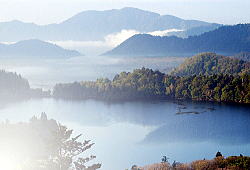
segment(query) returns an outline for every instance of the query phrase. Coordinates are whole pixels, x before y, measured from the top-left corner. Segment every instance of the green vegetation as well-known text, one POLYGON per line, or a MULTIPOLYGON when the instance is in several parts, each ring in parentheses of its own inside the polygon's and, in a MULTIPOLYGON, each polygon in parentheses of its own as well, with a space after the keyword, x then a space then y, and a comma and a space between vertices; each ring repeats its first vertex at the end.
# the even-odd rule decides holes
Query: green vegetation
POLYGON ((217 75, 206 76, 198 75, 184 77, 168 76, 165 77, 166 96, 177 99, 190 99, 200 101, 208 101, 227 102, 246 103, 250 103, 250 74, 245 74, 240 76, 225 75, 219 74, 217 75))
POLYGON ((250 62, 245 61, 234 58, 227 57, 215 54, 216 53, 203 53, 201 54, 200 54, 185 60, 186 61, 182 64, 171 73, 173 75, 181 76, 198 75, 203 75, 222 74, 220 73, 234 75, 246 73, 249 74, 250 72, 250 62))
POLYGON ((143 100, 166 99, 185 99, 201 101, 233 102, 242 103, 250 103, 250 75, 246 74, 234 76, 232 75, 224 75, 220 74, 216 75, 197 75, 181 77, 170 75, 166 75, 158 71, 154 71, 150 69, 143 68, 141 69, 137 69, 132 72, 123 72, 115 76, 113 80, 105 79, 99 79, 94 82, 78 82, 66 84, 58 84, 54 87, 53 96, 57 98, 74 99, 89 99, 112 100, 143 100))
POLYGON ((143 69, 137 69, 132 73, 127 72, 123 72, 115 76, 113 80, 105 79, 98 79, 94 82, 78 82, 66 84, 57 84, 54 88, 53 92, 53 96, 57 98, 80 99, 84 99, 119 100, 136 100, 157 98, 161 97, 165 97, 164 86, 164 74, 158 71, 154 71, 150 69, 141 68, 143 69))
POLYGON ((156 164, 146 166, 142 167, 133 166, 131 169, 132 170, 154 170, 158 169, 163 170, 209 170, 223 170, 221 169, 228 170, 249 170, 250 166, 250 157, 246 156, 232 156, 225 158, 222 155, 211 160, 199 160, 189 163, 183 164, 185 163, 178 163, 174 162, 171 166, 169 162, 164 162, 156 164))
POLYGON ((78 82, 66 84, 58 84, 54 87, 53 94, 55 98, 78 99, 89 99, 112 100, 143 100, 166 99, 177 99, 203 101, 229 102, 244 103, 250 103, 250 62, 245 61, 234 58, 218 55, 214 53, 203 53, 185 60, 185 62, 168 75, 151 69, 141 68, 143 69, 137 69, 132 72, 123 72, 115 76, 113 80, 105 79, 98 79, 94 82, 78 82))

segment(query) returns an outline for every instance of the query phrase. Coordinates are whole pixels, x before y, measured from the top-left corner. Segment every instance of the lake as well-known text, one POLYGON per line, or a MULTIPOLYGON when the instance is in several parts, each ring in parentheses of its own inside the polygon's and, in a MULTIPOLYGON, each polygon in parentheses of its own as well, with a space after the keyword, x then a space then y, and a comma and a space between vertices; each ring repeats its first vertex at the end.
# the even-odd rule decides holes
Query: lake
MULTIPOLYGON (((102 163, 102 170, 124 170, 135 164, 142 165, 160 162, 163 155, 165 155, 170 158, 170 162, 176 161, 185 162, 203 158, 210 159, 214 157, 217 151, 221 151, 225 156, 232 155, 250 155, 250 111, 250 107, 242 106, 211 103, 177 102, 166 101, 146 102, 108 103, 91 100, 83 101, 69 101, 50 99, 33 99, 25 101, 8 103, 3 101, 0 102, 0 121, 10 120, 12 122, 27 121, 34 115, 38 116, 44 111, 49 117, 55 119, 75 130, 75 134, 82 133, 85 139, 91 139, 95 144, 89 154, 93 154, 97 156, 96 162, 102 163)), ((100 77, 106 77, 111 78, 116 74, 123 71, 131 71, 136 68, 147 67, 167 72, 183 62, 183 58, 166 57, 132 58, 118 58, 103 56, 82 56, 72 58, 60 59, 38 58, 24 58, 20 59, 16 58, 1 58, 0 67, 8 71, 16 72, 28 79, 32 88, 37 88, 51 89, 57 83, 64 83, 85 80, 94 80, 100 77)))
POLYGON ((250 111, 248 106, 210 103, 180 102, 165 101, 149 102, 106 103, 104 102, 91 100, 83 101, 70 101, 50 99, 33 99, 24 101, 12 103, 0 103, 0 121, 10 120, 12 123, 22 121, 27 121, 34 115, 38 116, 41 112, 45 112, 49 117, 57 120, 75 130, 75 134, 83 133, 84 139, 91 139, 95 144, 91 150, 87 154, 93 153, 97 156, 96 162, 102 163, 102 170, 124 170, 135 164, 142 165, 160 162, 163 154, 170 158, 170 162, 176 161, 187 162, 198 159, 212 159, 215 155, 217 151, 221 151, 224 156, 244 154, 245 155, 250 155, 250 111))

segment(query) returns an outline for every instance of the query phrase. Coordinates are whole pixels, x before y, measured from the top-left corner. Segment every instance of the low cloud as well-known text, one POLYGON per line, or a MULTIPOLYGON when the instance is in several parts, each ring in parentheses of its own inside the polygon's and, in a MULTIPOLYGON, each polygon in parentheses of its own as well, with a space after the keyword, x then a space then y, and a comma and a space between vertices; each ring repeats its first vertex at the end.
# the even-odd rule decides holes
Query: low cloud
POLYGON ((106 42, 109 46, 114 47, 120 44, 129 38, 135 35, 135 34, 139 34, 141 32, 134 30, 123 30, 120 32, 116 33, 107 35, 105 38, 105 44, 106 42))
POLYGON ((149 34, 155 36, 166 36, 170 33, 175 32, 179 32, 184 30, 172 29, 168 29, 166 30, 161 31, 147 32, 140 32, 136 30, 122 30, 121 32, 110 34, 105 37, 105 43, 109 46, 114 47, 120 44, 129 38, 137 34, 143 34, 141 33, 149 34))
MULTIPOLYGON (((70 41, 72 40, 66 41, 47 41, 47 42, 55 44, 62 47, 66 49, 77 50, 82 53, 86 55, 97 55, 105 52, 112 49, 131 37, 137 34, 150 34, 154 36, 166 36, 170 34, 168 33, 183 31, 183 30, 174 29, 170 29, 161 31, 145 32, 140 32, 136 30, 126 30, 124 29, 119 32, 110 34, 106 36, 105 36, 103 41, 70 41)), ((8 44, 12 44, 16 42, 3 42, 1 43, 8 44)))
POLYGON ((172 29, 167 29, 169 30, 157 31, 147 33, 150 34, 154 36, 166 36, 170 33, 175 32, 180 32, 184 30, 172 29))

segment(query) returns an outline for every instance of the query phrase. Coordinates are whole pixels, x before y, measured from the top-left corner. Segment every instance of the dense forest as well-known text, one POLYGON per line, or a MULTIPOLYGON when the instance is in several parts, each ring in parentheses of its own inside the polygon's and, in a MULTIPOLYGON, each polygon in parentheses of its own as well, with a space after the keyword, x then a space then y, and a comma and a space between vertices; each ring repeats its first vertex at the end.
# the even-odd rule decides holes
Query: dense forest
POLYGON ((203 53, 192 57, 185 60, 183 64, 182 64, 171 73, 173 75, 181 76, 196 75, 205 75, 220 74, 220 73, 233 75, 242 74, 247 73, 245 74, 250 74, 250 62, 244 61, 239 59, 235 57, 234 58, 218 55, 214 53, 203 53))
POLYGON ((132 72, 123 72, 115 76, 113 80, 105 79, 99 79, 94 82, 78 82, 66 84, 58 84, 54 87, 53 96, 57 98, 74 99, 89 99, 112 100, 143 100, 166 99, 182 99, 189 100, 208 101, 227 102, 250 103, 250 75, 248 74, 239 75, 235 76, 231 75, 216 74, 212 75, 196 75, 180 77, 181 76, 166 75, 158 71, 154 71, 150 69, 143 68, 141 69, 137 69, 132 72))
POLYGON ((146 34, 138 34, 130 38, 117 47, 103 55, 126 56, 189 56, 193 55, 197 53, 205 52, 209 51, 229 55, 233 55, 237 53, 250 51, 250 24, 239 24, 232 26, 222 26, 215 30, 208 32, 202 34, 197 36, 191 36, 187 38, 179 38, 175 36, 154 36, 146 34))
POLYGON ((42 97, 49 96, 49 91, 46 92, 41 89, 31 89, 29 84, 28 80, 25 79, 21 77, 22 76, 15 73, 9 72, 3 71, 5 70, 0 70, 0 98, 3 99, 18 99, 23 98, 38 97, 42 97))

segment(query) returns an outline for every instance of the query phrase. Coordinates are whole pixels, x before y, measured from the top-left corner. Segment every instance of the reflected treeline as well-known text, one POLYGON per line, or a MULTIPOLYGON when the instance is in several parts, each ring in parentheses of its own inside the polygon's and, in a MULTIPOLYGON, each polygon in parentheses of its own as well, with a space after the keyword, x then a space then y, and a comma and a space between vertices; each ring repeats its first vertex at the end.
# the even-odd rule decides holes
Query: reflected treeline
POLYGON ((29 84, 28 80, 27 80, 23 78, 19 75, 15 73, 7 72, 3 70, 1 70, 0 73, 0 99, 9 100, 16 100, 28 98, 33 97, 46 97, 50 95, 50 91, 44 91, 41 89, 31 89, 29 84))
POLYGON ((235 116, 238 114, 235 109, 230 112, 226 113, 220 113, 224 110, 220 110, 209 114, 177 116, 155 130, 149 133, 145 138, 143 142, 146 143, 166 143, 185 142, 183 143, 190 142, 194 143, 199 142, 210 142, 220 144, 237 145, 250 144, 250 135, 249 131, 250 127, 249 120, 249 115, 243 115, 235 116))
POLYGON ((51 120, 47 119, 46 113, 42 113, 40 118, 34 117, 27 123, 20 123, 12 124, 8 122, 2 123, 0 125, 0 133, 1 137, 0 144, 0 162, 6 161, 12 164, 7 164, 2 168, 17 170, 19 167, 23 170, 70 170, 95 170, 101 167, 100 163, 91 165, 88 163, 96 157, 92 156, 84 158, 83 153, 92 147, 94 143, 89 140, 85 140, 82 142, 80 142, 81 136, 72 137, 73 130, 71 130, 52 119, 51 120))

